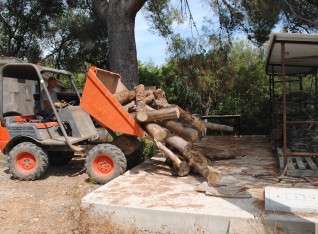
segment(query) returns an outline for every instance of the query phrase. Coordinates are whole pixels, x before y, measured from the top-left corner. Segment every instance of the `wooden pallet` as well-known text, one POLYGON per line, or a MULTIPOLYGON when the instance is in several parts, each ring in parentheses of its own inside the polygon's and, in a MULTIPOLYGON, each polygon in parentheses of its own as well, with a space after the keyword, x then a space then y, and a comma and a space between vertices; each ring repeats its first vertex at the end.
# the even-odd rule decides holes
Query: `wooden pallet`
MULTIPOLYGON (((317 177, 318 175, 318 157, 289 157, 289 162, 286 174, 287 176, 308 177, 317 177)), ((277 148, 277 151, 279 162, 281 172, 283 171, 284 167, 284 161, 283 152, 281 148, 277 148)))

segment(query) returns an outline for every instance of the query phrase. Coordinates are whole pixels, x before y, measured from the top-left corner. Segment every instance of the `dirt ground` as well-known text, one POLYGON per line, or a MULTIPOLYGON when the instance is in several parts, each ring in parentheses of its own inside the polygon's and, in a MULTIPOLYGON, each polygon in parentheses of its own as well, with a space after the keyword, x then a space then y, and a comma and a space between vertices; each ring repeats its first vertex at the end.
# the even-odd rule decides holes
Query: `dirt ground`
POLYGON ((99 222, 100 226, 104 226, 103 232, 94 229, 97 223, 86 218, 84 213, 80 209, 80 199, 86 194, 100 186, 89 182, 88 176, 85 172, 84 167, 84 158, 78 157, 74 158, 68 165, 56 167, 49 167, 47 176, 41 180, 33 181, 20 181, 12 179, 6 166, 7 157, 0 153, 0 233, 21 233, 25 234, 32 233, 38 234, 51 233, 107 233, 122 232, 117 228, 106 224, 107 221, 99 222))

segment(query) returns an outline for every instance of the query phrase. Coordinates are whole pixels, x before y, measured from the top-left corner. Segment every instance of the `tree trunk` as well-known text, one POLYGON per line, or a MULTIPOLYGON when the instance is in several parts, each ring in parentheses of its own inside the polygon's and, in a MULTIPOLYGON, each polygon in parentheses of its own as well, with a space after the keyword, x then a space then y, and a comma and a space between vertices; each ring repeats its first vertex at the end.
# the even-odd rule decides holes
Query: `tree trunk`
POLYGON ((124 90, 120 92, 113 95, 116 100, 121 104, 122 104, 122 105, 130 102, 134 100, 135 96, 135 91, 133 90, 124 90))
MULTIPOLYGON (((137 120, 140 122, 163 121, 161 120, 172 120, 177 119, 180 117, 180 113, 178 108, 174 107, 170 107, 172 108, 161 109, 159 110, 155 110, 147 112, 138 112, 138 109, 137 110, 137 120)), ((137 108, 138 108, 138 104, 137 103, 137 108)))
POLYGON ((191 144, 182 138, 178 136, 172 136, 167 138, 167 143, 178 150, 188 161, 190 166, 197 172, 201 174, 208 182, 210 185, 218 183, 221 177, 221 173, 210 166, 210 161, 203 155, 193 150, 191 150, 191 144))
POLYGON ((160 142, 157 142, 157 147, 166 154, 166 156, 170 158, 173 162, 174 166, 177 167, 179 176, 184 176, 188 174, 190 170, 190 169, 188 165, 185 161, 181 161, 177 155, 176 155, 170 150, 166 147, 160 142))
POLYGON ((104 4, 107 6, 106 19, 108 35, 109 49, 109 65, 111 71, 118 73, 122 76, 123 82, 127 87, 129 89, 133 89, 137 85, 139 80, 138 73, 137 55, 134 29, 135 31, 135 18, 138 11, 140 10, 147 0, 112 0, 108 1, 104 0, 104 4))
POLYGON ((158 141, 161 141, 165 139, 167 135, 167 132, 160 126, 156 124, 152 123, 149 123, 145 125, 145 127, 150 136, 154 139, 158 141))
POLYGON ((197 140, 199 136, 199 132, 196 130, 192 128, 184 126, 182 123, 174 121, 166 121, 162 123, 164 124, 163 125, 171 131, 180 136, 181 136, 187 140, 188 140, 193 142, 197 140))

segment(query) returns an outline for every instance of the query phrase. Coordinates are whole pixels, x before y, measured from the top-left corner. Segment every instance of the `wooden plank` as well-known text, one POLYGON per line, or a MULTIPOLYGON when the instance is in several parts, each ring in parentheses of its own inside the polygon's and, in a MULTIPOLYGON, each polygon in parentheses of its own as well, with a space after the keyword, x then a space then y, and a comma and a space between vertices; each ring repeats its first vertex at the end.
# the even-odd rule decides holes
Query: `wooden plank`
POLYGON ((296 168, 295 169, 294 159, 295 158, 291 157, 290 156, 288 166, 288 170, 295 170, 296 168))
POLYGON ((277 148, 277 152, 279 163, 280 168, 280 172, 282 172, 284 168, 284 160, 283 153, 281 148, 277 148))
POLYGON ((308 170, 301 170, 297 169, 295 170, 287 170, 287 173, 286 171, 287 176, 304 177, 317 177, 318 175, 318 170, 312 170, 306 169, 308 170))
POLYGON ((313 161, 310 157, 305 157, 305 159, 307 163, 312 170, 318 170, 318 169, 314 162, 313 161))
POLYGON ((301 157, 295 157, 296 159, 297 164, 299 169, 303 170, 307 169, 306 168, 304 164, 301 157))

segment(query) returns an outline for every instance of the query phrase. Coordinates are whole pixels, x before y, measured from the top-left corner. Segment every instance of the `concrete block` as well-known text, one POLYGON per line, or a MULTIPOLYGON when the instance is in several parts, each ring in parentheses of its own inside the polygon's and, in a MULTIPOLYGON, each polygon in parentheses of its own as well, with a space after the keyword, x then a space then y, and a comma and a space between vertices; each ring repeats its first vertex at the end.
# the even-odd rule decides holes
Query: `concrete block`
POLYGON ((289 188, 265 187, 265 210, 274 211, 292 212, 296 212, 313 213, 318 214, 318 190, 314 189, 289 188))
MULTIPOLYGON (((143 163, 96 190, 87 195, 82 199, 81 204, 91 215, 106 219, 111 222, 129 228, 135 227, 142 232, 149 233, 214 233, 218 234, 227 233, 270 233, 275 230, 281 233, 314 233, 316 227, 318 222, 318 216, 308 217, 304 217, 297 215, 269 212, 265 214, 263 209, 259 205, 259 190, 249 190, 254 198, 246 199, 226 199, 217 197, 207 196, 203 193, 199 193, 195 191, 194 187, 203 181, 201 176, 193 174, 186 177, 176 177, 171 175, 171 171, 164 163, 162 158, 153 158, 143 163)), ((235 178, 236 183, 239 178, 235 178)), ((223 181, 226 179, 224 174, 223 181)))
POLYGON ((19 88, 19 84, 16 82, 4 82, 4 84, 3 89, 7 92, 14 93, 18 93, 20 91, 19 88))

